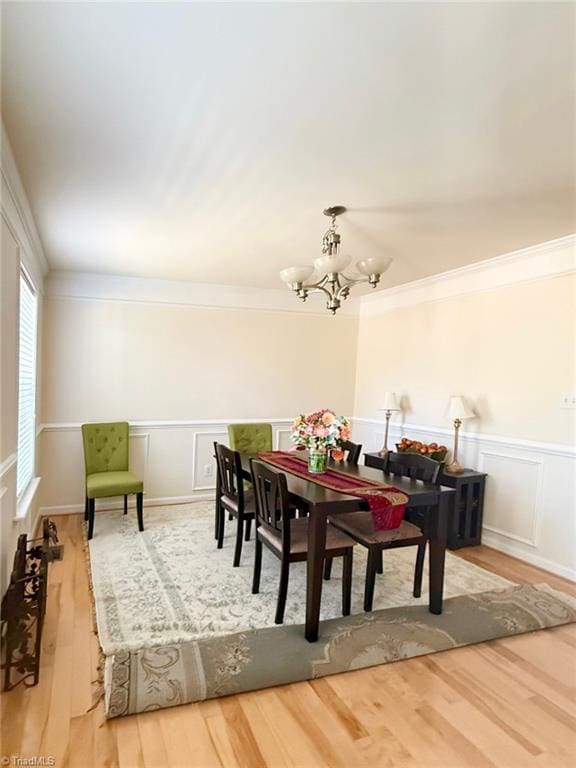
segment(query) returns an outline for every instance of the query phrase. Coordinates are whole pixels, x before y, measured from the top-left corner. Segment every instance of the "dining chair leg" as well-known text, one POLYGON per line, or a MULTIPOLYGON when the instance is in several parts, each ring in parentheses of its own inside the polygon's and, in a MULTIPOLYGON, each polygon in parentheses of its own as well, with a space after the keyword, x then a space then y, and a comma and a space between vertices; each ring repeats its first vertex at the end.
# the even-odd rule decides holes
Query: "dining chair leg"
POLYGON ((223 545, 223 541, 225 529, 225 511, 224 506, 220 505, 217 510, 218 516, 218 525, 217 523, 218 537, 217 548, 222 549, 223 545))
POLYGON ((369 612, 372 610, 375 583, 375 579, 377 571, 378 555, 378 550, 372 550, 370 549, 368 553, 365 584, 364 603, 364 611, 369 612))
POLYGON ((253 574, 252 593, 255 594, 259 593, 261 570, 262 554, 262 543, 258 537, 257 531, 255 537, 255 548, 254 567, 253 574))
POLYGON ((289 568, 290 564, 288 560, 281 560, 281 572, 278 597, 275 620, 275 624, 283 624, 284 616, 287 595, 289 576, 289 568))
POLYGON ((217 541, 219 538, 220 514, 220 506, 219 499, 217 496, 215 503, 215 509, 214 532, 214 537, 217 541))
POLYGON ((376 572, 379 574, 383 574, 383 552, 381 549, 378 554, 377 567, 376 572))
POLYGON ((421 596, 422 581, 426 547, 426 540, 418 546, 415 570, 413 596, 417 598, 421 596))
POLYGON ((240 564, 242 548, 242 541, 243 537, 244 523, 243 518, 239 514, 237 524, 237 530, 235 550, 233 563, 233 567, 238 567, 240 564))
POLYGON ((88 504, 88 540, 92 539, 93 535, 94 528, 95 506, 95 498, 90 498, 88 504))
POLYGON ((252 520, 251 518, 247 518, 246 521, 245 537, 245 541, 250 541, 251 528, 252 520))
POLYGON ((143 511, 143 492, 139 492, 137 495, 137 509, 138 527, 140 532, 144 532, 143 511))
POLYGON ((89 516, 89 500, 87 496, 85 497, 85 501, 84 520, 88 522, 89 516))
POLYGON ((126 493, 124 496, 124 515, 127 515, 128 511, 128 497, 126 493))
POLYGON ((342 592, 342 615, 346 616, 350 615, 351 609, 352 567, 353 569, 353 550, 351 547, 348 552, 343 557, 343 569, 342 592))

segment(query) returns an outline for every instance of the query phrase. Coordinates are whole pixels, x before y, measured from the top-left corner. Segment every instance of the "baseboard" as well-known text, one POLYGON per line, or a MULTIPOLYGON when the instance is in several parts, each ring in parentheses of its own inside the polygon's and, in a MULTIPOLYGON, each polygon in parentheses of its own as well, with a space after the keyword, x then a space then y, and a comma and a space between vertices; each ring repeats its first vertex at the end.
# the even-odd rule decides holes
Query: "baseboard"
POLYGON ((576 582, 576 569, 567 567, 529 552, 512 542, 503 540, 500 536, 489 531, 483 530, 482 539, 482 543, 491 548, 502 552, 519 560, 566 579, 572 582, 576 582))
MULTIPOLYGON (((164 506, 190 503, 202 501, 214 501, 214 492, 211 493, 201 493, 185 496, 164 497, 150 498, 144 498, 144 507, 164 506)), ((84 503, 80 504, 47 506, 39 508, 37 515, 36 526, 42 517, 51 516, 84 513, 84 503)), ((108 511, 123 509, 123 501, 120 499, 114 501, 98 503, 97 510, 108 511)), ((135 508, 135 501, 130 499, 129 504, 130 509, 135 508)))

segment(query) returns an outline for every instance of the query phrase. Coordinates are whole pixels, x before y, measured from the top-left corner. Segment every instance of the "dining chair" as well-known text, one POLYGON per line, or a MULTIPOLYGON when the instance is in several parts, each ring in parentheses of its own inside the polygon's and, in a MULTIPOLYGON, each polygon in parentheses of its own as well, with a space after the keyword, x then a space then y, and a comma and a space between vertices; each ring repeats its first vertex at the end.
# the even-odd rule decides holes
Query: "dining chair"
POLYGON ((243 537, 247 542, 250 538, 251 525, 255 515, 255 503, 253 493, 246 491, 243 484, 240 452, 232 450, 221 444, 215 443, 214 448, 217 461, 217 490, 218 496, 216 505, 217 521, 216 530, 219 549, 223 547, 223 541, 225 525, 225 510, 232 518, 237 517, 236 545, 234 554, 233 567, 239 567, 241 558, 243 537))
POLYGON ((341 448, 345 454, 345 460, 348 464, 353 465, 357 465, 361 456, 362 446, 361 444, 357 444, 350 441, 342 441, 341 448))
POLYGON ((249 423, 245 424, 228 424, 228 430, 229 444, 230 448, 244 454, 255 454, 267 451, 272 451, 273 447, 272 425, 268 423, 249 423))
MULTIPOLYGON (((260 586, 262 551, 263 544, 281 561, 279 590, 275 618, 275 624, 283 624, 289 578, 290 563, 305 561, 308 555, 308 518, 294 518, 291 514, 286 479, 285 475, 272 469, 260 461, 250 460, 252 483, 255 491, 256 509, 256 539, 252 593, 258 594, 260 586)), ((326 557, 343 557, 342 604, 342 615, 350 615, 353 557, 353 549, 355 542, 350 537, 330 525, 327 530, 326 547, 326 557)))
POLYGON ((115 422, 113 423, 95 423, 83 424, 81 428, 83 441, 85 468, 85 512, 84 519, 88 521, 88 540, 93 538, 96 498, 124 496, 124 515, 128 510, 128 495, 136 493, 138 526, 140 531, 144 531, 143 516, 143 481, 129 470, 129 426, 127 422, 115 422))
MULTIPOLYGON (((330 515, 328 519, 330 523, 353 538, 357 542, 368 549, 364 601, 364 611, 372 611, 376 574, 383 572, 382 556, 383 550, 411 546, 417 546, 417 551, 413 589, 414 597, 421 597, 422 578, 426 547, 429 536, 427 529, 429 510, 420 506, 413 514, 409 508, 405 512, 414 522, 404 519, 398 528, 389 530, 376 530, 373 524, 371 511, 354 512, 343 515, 330 515)), ((387 456, 384 472, 433 484, 437 484, 442 465, 426 457, 415 454, 406 454, 390 452, 387 456)), ((324 579, 330 579, 331 563, 328 559, 325 564, 324 579)))

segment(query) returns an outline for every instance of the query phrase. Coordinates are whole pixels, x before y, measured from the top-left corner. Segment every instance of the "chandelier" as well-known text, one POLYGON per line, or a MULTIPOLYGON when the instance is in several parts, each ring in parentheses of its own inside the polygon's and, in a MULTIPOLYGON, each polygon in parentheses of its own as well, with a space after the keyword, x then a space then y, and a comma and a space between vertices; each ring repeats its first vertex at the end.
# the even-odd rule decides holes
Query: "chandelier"
POLYGON ((348 277, 342 273, 350 261, 350 257, 340 253, 340 236, 337 232, 336 218, 347 210, 344 206, 334 206, 324 209, 323 214, 331 218, 331 223, 323 238, 322 245, 322 255, 314 260, 313 266, 296 266, 283 269, 280 273, 280 277, 301 300, 305 301, 310 293, 322 292, 327 296, 326 308, 334 314, 340 308, 342 300, 347 298, 352 286, 362 283, 369 283, 373 288, 378 285, 382 273, 388 269, 392 261, 391 257, 369 258, 356 262, 356 268, 362 277, 348 277), (315 271, 324 275, 319 281, 309 284, 305 284, 315 271))

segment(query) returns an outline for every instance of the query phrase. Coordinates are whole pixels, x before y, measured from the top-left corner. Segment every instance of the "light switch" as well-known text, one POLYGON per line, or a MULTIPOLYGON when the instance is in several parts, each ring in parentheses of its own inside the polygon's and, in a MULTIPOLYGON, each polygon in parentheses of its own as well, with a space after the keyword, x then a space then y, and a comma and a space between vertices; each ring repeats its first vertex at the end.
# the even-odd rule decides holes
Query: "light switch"
POLYGON ((561 400, 560 409, 576 409, 576 392, 571 394, 566 394, 562 396, 561 400))

